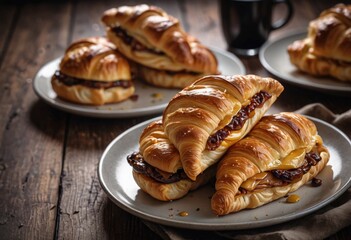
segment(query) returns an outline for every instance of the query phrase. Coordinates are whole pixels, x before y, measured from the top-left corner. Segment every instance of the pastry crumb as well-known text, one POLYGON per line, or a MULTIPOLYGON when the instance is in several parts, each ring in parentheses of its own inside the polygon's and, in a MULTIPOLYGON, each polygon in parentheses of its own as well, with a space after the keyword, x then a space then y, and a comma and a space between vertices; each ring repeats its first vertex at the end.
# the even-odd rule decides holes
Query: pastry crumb
POLYGON ((163 94, 159 93, 155 93, 151 94, 153 104, 154 103, 157 101, 159 101, 163 100, 163 94))
POLYGON ((188 212, 184 211, 181 212, 180 211, 178 215, 182 217, 188 216, 190 214, 188 212))

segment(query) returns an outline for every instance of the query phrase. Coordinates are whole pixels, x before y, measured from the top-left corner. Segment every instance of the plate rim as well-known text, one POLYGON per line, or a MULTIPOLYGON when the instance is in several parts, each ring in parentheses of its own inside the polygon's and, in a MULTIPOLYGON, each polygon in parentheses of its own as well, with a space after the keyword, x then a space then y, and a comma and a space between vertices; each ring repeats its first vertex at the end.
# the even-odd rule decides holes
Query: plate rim
MULTIPOLYGON (((283 76, 281 72, 275 68, 271 66, 265 55, 271 46, 275 44, 288 39, 297 37, 301 35, 301 39, 307 34, 307 30, 298 29, 286 34, 282 35, 278 37, 268 41, 260 48, 259 55, 259 59, 263 67, 269 72, 283 81, 290 84, 304 88, 309 89, 316 90, 320 91, 324 93, 329 93, 341 95, 345 95, 349 96, 351 92, 351 86, 345 89, 344 86, 338 86, 326 84, 313 84, 306 82, 307 84, 294 81, 292 78, 283 76)), ((288 54, 285 50, 282 54, 288 54)), ((310 75, 307 77, 317 78, 310 75)), ((301 73, 302 76, 307 73, 301 73)), ((334 80, 337 81, 339 80, 334 80)))
MULTIPOLYGON (((300 218, 310 214, 324 207, 342 195, 347 189, 351 187, 351 177, 350 175, 345 184, 341 187, 332 195, 324 199, 317 204, 304 209, 300 212, 297 213, 293 212, 286 215, 270 218, 272 219, 258 220, 254 222, 256 223, 252 225, 252 221, 233 224, 215 223, 214 222, 208 223, 191 223, 187 222, 185 223, 179 220, 161 217, 159 216, 148 214, 133 208, 125 202, 120 200, 109 190, 107 185, 104 180, 103 173, 102 174, 104 161, 110 149, 121 139, 126 135, 141 127, 161 118, 160 116, 154 118, 144 121, 126 130, 109 143, 102 155, 99 162, 97 171, 100 184, 102 188, 107 195, 109 199, 122 209, 142 219, 168 226, 197 230, 237 230, 250 229, 262 227, 271 226, 300 218)), ((316 123, 322 124, 336 132, 351 145, 351 141, 345 133, 335 126, 325 121, 318 118, 302 114, 316 123)))
MULTIPOLYGON (((42 92, 39 87, 39 81, 40 79, 38 75, 47 66, 56 62, 59 62, 62 56, 60 56, 43 64, 36 73, 33 79, 32 83, 32 87, 36 95, 42 100, 51 106, 61 110, 67 112, 78 115, 90 117, 105 118, 122 118, 137 117, 146 116, 154 114, 160 114, 164 110, 168 103, 164 103, 156 105, 148 106, 136 109, 113 110, 101 109, 89 109, 90 106, 92 108, 97 107, 95 106, 84 105, 89 108, 83 108, 82 109, 81 105, 63 101, 62 103, 56 103, 54 99, 49 97, 47 94, 42 92)), ((238 69, 238 74, 246 74, 246 69, 243 63, 237 56, 230 52, 216 47, 208 46, 208 48, 216 54, 221 55, 231 60, 231 63, 236 65, 238 69)), ((172 90, 176 90, 180 91, 182 89, 169 89, 172 90)), ((217 63, 220 69, 220 62, 217 63)), ((44 80, 50 81, 50 78, 44 80)), ((108 106, 108 104, 102 106, 108 106)))

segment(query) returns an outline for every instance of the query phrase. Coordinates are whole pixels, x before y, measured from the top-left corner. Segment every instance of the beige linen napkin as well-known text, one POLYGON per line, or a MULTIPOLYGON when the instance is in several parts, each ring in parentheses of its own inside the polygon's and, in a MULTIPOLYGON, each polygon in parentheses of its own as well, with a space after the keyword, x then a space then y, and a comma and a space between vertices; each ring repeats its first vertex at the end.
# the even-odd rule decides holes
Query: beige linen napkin
MULTIPOLYGON (((345 193, 336 200, 323 208, 307 216, 288 222, 264 228, 235 231, 203 231, 183 229, 176 228, 160 225, 146 221, 143 222, 152 230, 164 239, 176 240, 193 239, 231 239, 250 240, 263 239, 276 240, 280 239, 287 240, 304 240, 323 239, 337 232, 347 226, 351 225, 351 187, 345 193)), ((343 114, 337 115, 332 112, 322 104, 318 103, 307 105, 295 112, 318 118, 330 123, 342 130, 351 140, 351 109, 343 114)))

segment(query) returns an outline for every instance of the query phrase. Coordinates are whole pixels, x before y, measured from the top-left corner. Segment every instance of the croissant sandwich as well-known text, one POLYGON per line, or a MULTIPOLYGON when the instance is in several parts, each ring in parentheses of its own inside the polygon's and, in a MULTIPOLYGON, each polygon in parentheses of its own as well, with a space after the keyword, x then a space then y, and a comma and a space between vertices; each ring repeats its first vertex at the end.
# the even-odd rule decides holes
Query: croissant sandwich
POLYGON ((224 215, 244 209, 249 208, 254 208, 270 202, 274 200, 285 196, 289 193, 294 191, 316 176, 325 166, 329 159, 329 153, 317 131, 315 124, 304 116, 292 113, 281 113, 279 114, 264 116, 245 138, 239 141, 231 147, 229 149, 223 158, 218 164, 215 187, 216 191, 211 200, 211 206, 215 214, 220 215, 224 215))
POLYGON ((139 63, 137 75, 149 83, 160 87, 171 88, 184 88, 202 76, 212 74, 217 74, 217 59, 213 53, 196 39, 185 32, 177 19, 169 15, 159 7, 144 5, 124 6, 117 8, 113 8, 105 11, 102 17, 102 22, 107 26, 107 36, 118 48, 124 55, 134 62, 139 63))
POLYGON ((116 50, 114 45, 102 37, 90 37, 72 43, 67 49, 60 63, 59 68, 54 74, 51 81, 53 89, 59 97, 72 102, 84 104, 98 105, 102 105, 106 103, 120 102, 130 97, 134 92, 134 86, 131 80, 131 73, 130 66, 127 60, 116 50))
POLYGON ((221 75, 203 77, 181 91, 170 101, 164 112, 161 120, 152 123, 144 129, 139 142, 139 152, 129 156, 128 161, 133 167, 134 179, 141 188, 155 198, 166 201, 182 197, 190 190, 209 179, 208 175, 214 174, 213 167, 229 147, 246 135, 265 113, 283 90, 283 86, 276 80, 269 78, 263 78, 253 75, 222 76, 221 75))
POLYGON ((351 5, 337 4, 337 5, 322 12, 318 18, 310 22, 308 30, 308 34, 307 38, 300 40, 294 42, 288 46, 288 52, 291 62, 299 68, 300 70, 315 76, 330 76, 343 81, 351 81, 351 5))

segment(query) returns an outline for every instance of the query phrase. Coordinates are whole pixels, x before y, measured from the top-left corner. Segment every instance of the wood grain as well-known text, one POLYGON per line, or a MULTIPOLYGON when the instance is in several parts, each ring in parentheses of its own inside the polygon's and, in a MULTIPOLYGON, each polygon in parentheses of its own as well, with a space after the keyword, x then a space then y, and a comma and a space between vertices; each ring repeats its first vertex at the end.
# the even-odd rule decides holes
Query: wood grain
POLYGON ((0 128, 1 132, 0 167, 0 184, 1 188, 0 201, 0 228, 1 236, 6 236, 6 239, 50 239, 54 238, 56 212, 63 148, 65 125, 65 115, 50 108, 46 105, 38 102, 32 90, 32 78, 40 66, 52 58, 57 52, 57 47, 51 48, 51 43, 60 43, 63 28, 55 21, 49 19, 62 19, 61 23, 69 17, 66 5, 57 6, 44 4, 21 6, 11 13, 19 12, 11 16, 17 18, 14 24, 9 25, 15 29, 11 32, 0 71, 1 106, 0 110, 1 122, 6 125, 0 128))
MULTIPOLYGON (((68 120, 69 130, 67 133, 67 141, 65 151, 63 173, 61 180, 62 189, 59 213, 58 218, 58 233, 57 238, 62 239, 109 239, 113 238, 124 239, 156 239, 155 234, 145 227, 143 223, 137 218, 127 213, 113 204, 107 197, 101 188, 97 175, 97 168, 99 160, 104 150, 113 139, 130 127, 138 123, 147 119, 147 117, 136 118, 131 120, 120 119, 110 120, 87 118, 71 115, 68 120)), ((73 8, 72 32, 70 33, 72 41, 83 37, 104 35, 104 26, 100 23, 100 19, 104 11, 112 7, 116 7, 115 2, 87 2, 78 2, 73 8)))

